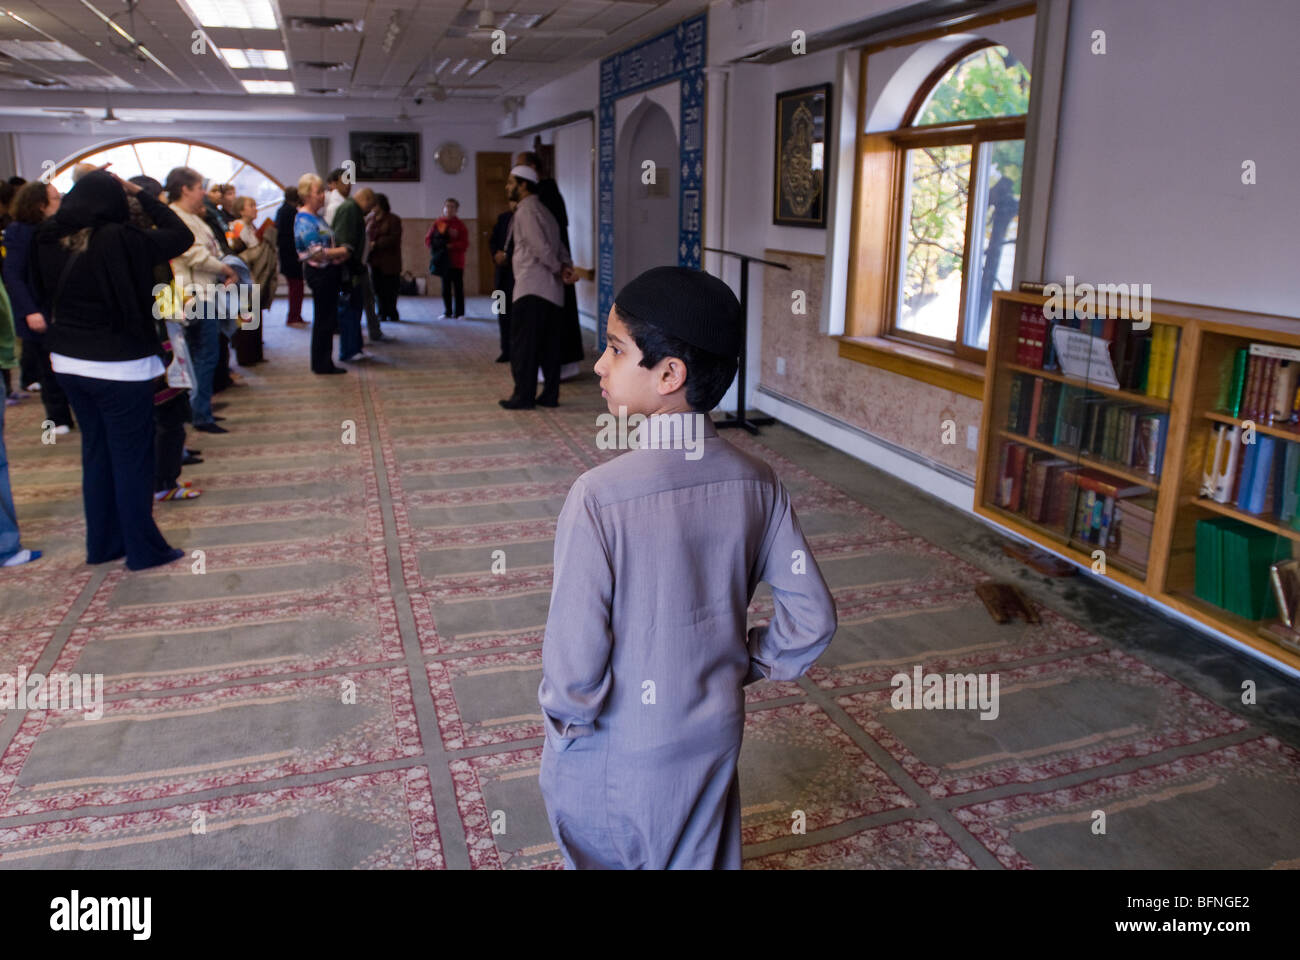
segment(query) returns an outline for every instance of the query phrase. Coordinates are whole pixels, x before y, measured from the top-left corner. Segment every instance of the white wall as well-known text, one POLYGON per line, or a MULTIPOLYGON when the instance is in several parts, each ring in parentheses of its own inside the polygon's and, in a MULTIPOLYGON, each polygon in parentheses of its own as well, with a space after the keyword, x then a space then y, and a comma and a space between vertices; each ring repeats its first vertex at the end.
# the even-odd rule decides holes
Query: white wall
POLYGON ((1296 37, 1300 30, 1300 5, 1293 0, 1246 0, 1228 5, 1216 0, 1073 0, 1058 150, 1046 256, 1048 280, 1069 275, 1092 282, 1147 282, 1155 297, 1300 317, 1300 269, 1297 265, 1294 218, 1300 209, 1300 182, 1294 163, 1300 152, 1300 125, 1296 121, 1296 37), (1090 35, 1097 28, 1106 32, 1107 53, 1092 55, 1090 35), (1241 183, 1244 160, 1256 161, 1257 184, 1241 183))
POLYGON ((909 5, 915 0, 785 0, 752 0, 746 3, 716 2, 710 6, 708 35, 709 63, 728 62, 779 44, 791 44, 793 30, 802 30, 807 37, 909 5))
MULTIPOLYGON (((555 179, 566 204, 569 220, 569 237, 573 261, 576 267, 596 269, 597 261, 594 197, 595 130, 593 121, 585 120, 554 130, 553 142, 555 153, 555 179)), ((584 281, 578 284, 576 289, 580 314, 585 324, 592 326, 596 323, 597 298, 595 283, 584 281)))
POLYGON ((547 84, 525 97, 525 105, 512 117, 506 117, 499 125, 499 131, 503 136, 583 110, 596 111, 599 104, 600 90, 599 61, 593 61, 574 72, 547 84))

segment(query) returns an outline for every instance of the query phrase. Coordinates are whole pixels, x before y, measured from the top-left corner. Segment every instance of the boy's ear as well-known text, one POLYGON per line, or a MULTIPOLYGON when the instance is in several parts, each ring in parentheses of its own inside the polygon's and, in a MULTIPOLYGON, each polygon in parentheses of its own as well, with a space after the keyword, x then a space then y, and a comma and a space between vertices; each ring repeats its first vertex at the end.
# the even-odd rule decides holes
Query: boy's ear
POLYGON ((685 363, 682 359, 671 355, 662 361, 662 369, 657 386, 661 395, 666 395, 674 392, 684 386, 687 375, 685 363))

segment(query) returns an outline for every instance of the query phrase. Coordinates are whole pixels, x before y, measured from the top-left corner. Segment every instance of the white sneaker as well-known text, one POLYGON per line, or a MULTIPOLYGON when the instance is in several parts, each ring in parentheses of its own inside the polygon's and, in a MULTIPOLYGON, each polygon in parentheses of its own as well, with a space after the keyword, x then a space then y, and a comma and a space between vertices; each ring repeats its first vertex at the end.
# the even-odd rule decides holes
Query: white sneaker
POLYGON ((59 436, 68 434, 71 432, 71 428, 67 425, 59 425, 54 428, 54 434, 59 436))
POLYGON ((374 355, 367 352, 364 349, 356 353, 342 359, 341 362, 348 363, 355 363, 367 360, 374 359, 374 355))
POLYGON ((28 392, 40 392, 41 388, 41 384, 38 382, 34 382, 27 385, 24 389, 28 392))

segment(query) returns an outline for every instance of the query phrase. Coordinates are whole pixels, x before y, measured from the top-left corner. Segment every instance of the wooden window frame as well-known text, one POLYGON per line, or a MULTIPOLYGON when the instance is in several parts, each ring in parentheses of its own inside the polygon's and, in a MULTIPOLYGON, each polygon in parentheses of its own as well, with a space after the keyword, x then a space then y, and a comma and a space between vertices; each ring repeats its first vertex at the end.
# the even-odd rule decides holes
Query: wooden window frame
MULTIPOLYGON (((900 336, 895 330, 898 265, 904 151, 921 137, 946 129, 951 135, 963 129, 969 136, 956 140, 977 147, 975 140, 1025 139, 1027 116, 974 120, 916 128, 909 125, 933 88, 953 66, 980 49, 998 44, 984 37, 952 51, 919 86, 903 117, 908 122, 896 130, 866 133, 867 64, 871 55, 892 47, 914 45, 965 30, 1037 15, 1037 4, 1028 4, 974 18, 949 28, 935 28, 862 47, 858 80, 857 149, 854 173, 845 331, 839 337, 839 356, 944 387, 977 399, 982 397, 987 352, 961 343, 916 336, 900 336)), ((959 335, 964 319, 968 270, 963 266, 959 335)), ((971 219, 969 209, 966 216, 967 251, 971 219)))
POLYGON ((978 199, 968 193, 965 215, 961 285, 955 339, 950 341, 898 328, 899 310, 899 277, 904 249, 901 230, 907 168, 906 155, 908 151, 931 146, 971 146, 971 182, 969 190, 974 191, 976 166, 981 145, 990 142, 1024 140, 1026 117, 1022 115, 1009 118, 994 118, 894 130, 887 135, 897 153, 893 166, 895 174, 891 200, 896 212, 892 219, 894 229, 889 237, 886 258, 889 267, 886 297, 885 337, 910 342, 964 359, 983 364, 988 350, 965 344, 965 335, 970 258, 971 254, 972 204, 978 199))

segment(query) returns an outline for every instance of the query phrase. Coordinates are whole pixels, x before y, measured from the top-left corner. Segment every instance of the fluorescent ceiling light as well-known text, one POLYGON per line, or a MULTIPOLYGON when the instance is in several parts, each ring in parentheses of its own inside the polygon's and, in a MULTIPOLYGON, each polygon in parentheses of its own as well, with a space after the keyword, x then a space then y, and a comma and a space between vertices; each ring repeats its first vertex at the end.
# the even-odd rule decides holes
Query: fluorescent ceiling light
POLYGON ((56 41, 0 40, 0 52, 18 60, 25 61, 43 60, 48 61, 86 61, 85 57, 62 43, 56 41))
POLYGON ((99 89, 117 89, 130 90, 135 89, 132 84, 116 76, 88 76, 65 78, 70 87, 87 87, 99 89))
POLYGON ((252 69, 256 68, 265 69, 284 70, 288 69, 286 53, 282 50, 248 49, 232 48, 219 48, 219 52, 232 69, 252 69))
POLYGON ((277 29, 274 9, 270 0, 181 0, 201 26, 210 28, 277 29))
POLYGON ((247 92, 257 94, 295 94, 295 88, 291 81, 245 80, 241 82, 247 92))

